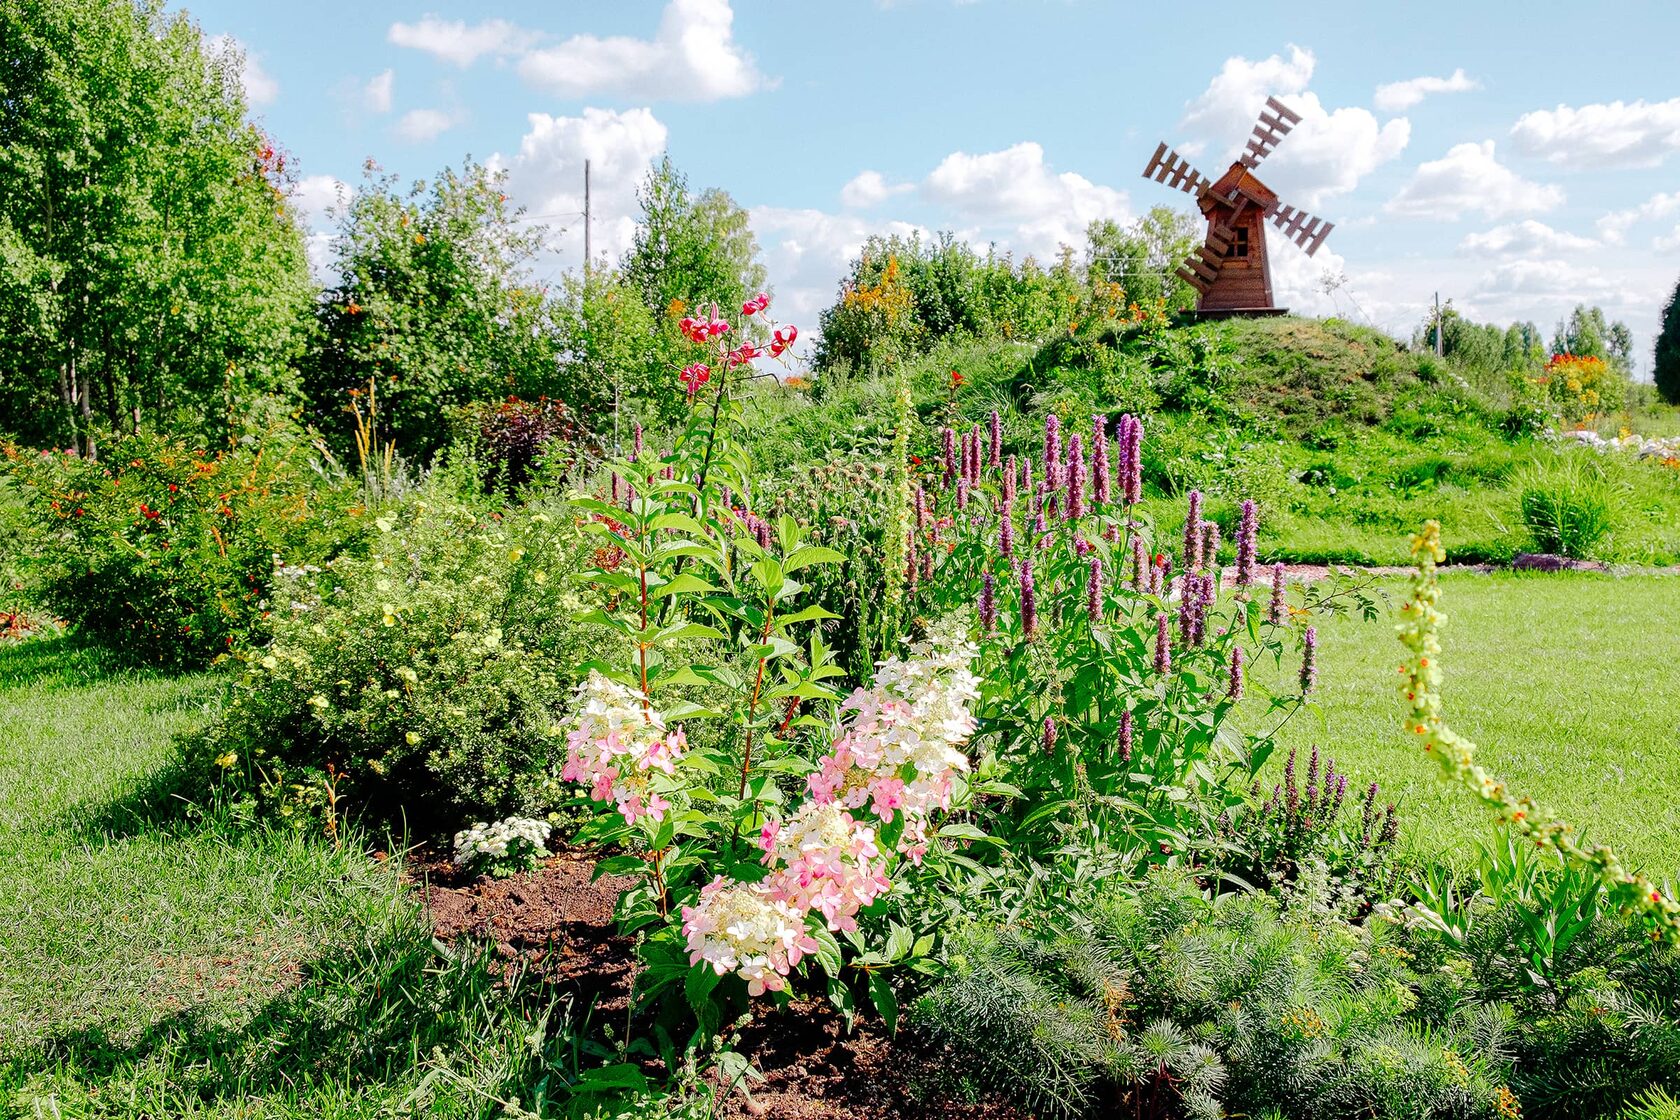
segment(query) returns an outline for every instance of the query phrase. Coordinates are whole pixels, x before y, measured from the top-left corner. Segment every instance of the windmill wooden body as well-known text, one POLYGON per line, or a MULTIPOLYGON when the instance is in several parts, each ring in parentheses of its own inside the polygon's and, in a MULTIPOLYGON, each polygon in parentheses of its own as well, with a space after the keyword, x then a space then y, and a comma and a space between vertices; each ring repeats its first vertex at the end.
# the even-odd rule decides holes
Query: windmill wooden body
POLYGON ((1274 98, 1269 98, 1243 154, 1216 182, 1208 179, 1162 142, 1142 174, 1149 178, 1192 194, 1209 226, 1204 244, 1182 264, 1176 273, 1199 292, 1197 313, 1206 317, 1281 314, 1287 309, 1275 306, 1265 225, 1268 220, 1312 257, 1334 226, 1286 204, 1255 175, 1255 168, 1299 122, 1300 116, 1274 98))

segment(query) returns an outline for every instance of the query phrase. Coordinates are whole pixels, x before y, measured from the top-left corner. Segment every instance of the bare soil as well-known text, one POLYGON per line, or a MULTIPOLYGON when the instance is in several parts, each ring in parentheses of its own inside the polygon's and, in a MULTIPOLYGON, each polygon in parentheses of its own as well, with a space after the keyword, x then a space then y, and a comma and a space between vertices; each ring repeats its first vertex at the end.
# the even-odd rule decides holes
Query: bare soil
MULTIPOLYGON (((950 1073, 948 1058, 907 1032, 893 1036, 875 1016, 859 1014, 851 1031, 838 1011, 823 1000, 802 1000, 778 1011, 765 1002, 756 1017, 740 1028, 732 1049, 748 1057, 756 1071, 740 1086, 712 1083, 719 1093, 718 1119, 765 1118, 786 1120, 1025 1120, 1030 1115, 996 1100, 974 1101, 950 1073)), ((615 902, 632 881, 619 875, 593 879, 594 859, 585 851, 569 850, 550 856, 538 870, 504 879, 459 875, 451 862, 423 850, 412 855, 407 868, 416 889, 422 893, 440 941, 472 941, 489 947, 505 976, 519 971, 592 1001, 600 1011, 627 1011, 636 964, 631 941, 615 933, 615 902)))

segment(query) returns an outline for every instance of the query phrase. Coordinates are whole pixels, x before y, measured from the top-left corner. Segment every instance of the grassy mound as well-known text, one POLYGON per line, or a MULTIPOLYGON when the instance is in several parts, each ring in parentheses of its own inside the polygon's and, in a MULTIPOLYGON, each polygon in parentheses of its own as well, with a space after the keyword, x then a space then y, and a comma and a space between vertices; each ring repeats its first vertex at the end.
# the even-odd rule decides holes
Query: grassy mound
MULTIPOLYGON (((1215 519, 1230 522, 1243 496, 1262 505, 1262 551, 1267 560, 1403 565, 1410 535, 1427 517, 1440 519, 1453 562, 1501 562, 1536 546, 1522 516, 1518 478, 1555 466, 1561 454, 1551 441, 1528 431, 1522 410, 1511 410, 1496 386, 1475 383, 1452 364, 1411 350, 1378 331, 1343 321, 1283 317, 1077 331, 1039 346, 1003 341, 946 342, 904 366, 918 419, 911 452, 925 458, 938 454, 940 427, 983 422, 993 408, 1001 412, 1009 451, 1036 455, 1044 416, 1053 411, 1072 424, 1093 413, 1139 412, 1147 416, 1145 510, 1167 523, 1173 498, 1194 487, 1205 492, 1215 519)), ((890 378, 819 381, 808 398, 766 393, 748 408, 749 440, 760 468, 795 480, 812 465, 855 457, 878 461, 890 443, 896 414, 894 380, 890 378)), ((1680 472, 1609 455, 1603 465, 1615 504, 1611 530, 1597 548, 1600 558, 1629 563, 1666 564, 1680 561, 1680 472)), ((1641 415, 1608 423, 1660 429, 1673 418, 1641 415)))

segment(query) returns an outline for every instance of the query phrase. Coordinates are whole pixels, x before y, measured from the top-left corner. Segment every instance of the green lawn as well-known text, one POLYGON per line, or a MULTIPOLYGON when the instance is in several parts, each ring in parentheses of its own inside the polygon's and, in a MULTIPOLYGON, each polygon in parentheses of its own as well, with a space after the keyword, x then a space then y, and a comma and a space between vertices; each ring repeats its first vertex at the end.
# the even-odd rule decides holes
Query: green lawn
POLYGON ((360 843, 337 848, 317 834, 233 826, 222 812, 187 812, 168 784, 171 736, 205 721, 220 695, 211 678, 134 674, 114 669, 97 653, 58 639, 0 648, 0 852, 0 1080, 0 1115, 55 1117, 267 1116, 478 1115, 527 1070, 530 1053, 508 1000, 492 990, 482 967, 452 964, 437 954, 416 903, 390 865, 370 859, 360 843))
MULTIPOLYGON (((1680 875, 1680 659, 1673 647, 1680 630, 1680 580, 1672 577, 1530 576, 1455 573, 1442 576, 1442 608, 1449 620, 1442 633, 1445 713, 1450 725, 1479 745, 1478 759, 1522 793, 1561 813, 1588 836, 1613 845, 1626 862, 1661 877, 1680 875)), ((1389 617, 1373 622, 1341 617, 1320 622, 1322 719, 1305 712, 1283 730, 1282 747, 1318 745, 1363 784, 1378 779, 1387 798, 1399 801, 1411 845, 1433 854, 1464 855, 1491 833, 1488 815, 1465 792, 1438 779, 1432 762, 1402 733, 1393 685, 1402 652, 1389 617)), ((1394 604, 1402 600, 1404 583, 1384 586, 1394 604)))

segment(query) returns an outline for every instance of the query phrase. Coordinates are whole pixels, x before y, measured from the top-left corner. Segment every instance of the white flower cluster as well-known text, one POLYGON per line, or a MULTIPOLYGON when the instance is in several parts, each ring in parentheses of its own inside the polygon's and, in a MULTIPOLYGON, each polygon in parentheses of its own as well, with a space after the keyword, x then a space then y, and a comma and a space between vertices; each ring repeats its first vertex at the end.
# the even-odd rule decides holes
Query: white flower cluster
POLYGON ((1579 430, 1560 433, 1559 438, 1602 452, 1621 451, 1631 451, 1639 458, 1680 459, 1680 436, 1660 438, 1640 436, 1632 433, 1613 437, 1606 437, 1593 430, 1579 430))
POLYGON ((552 830, 549 822, 539 819, 513 816, 493 823, 477 822, 469 828, 456 833, 454 839, 454 863, 461 868, 482 859, 501 860, 510 858, 519 859, 533 857, 544 850, 552 830))
POLYGON ((564 780, 588 784, 593 800, 614 802, 628 825, 645 816, 659 822, 671 804, 653 788, 654 773, 674 776, 676 763, 686 751, 686 737, 681 727, 669 732, 660 713, 645 703, 642 694, 593 671, 577 690, 579 704, 572 728, 567 732, 568 756, 561 775, 564 780))
POLYGON ((890 822, 896 813, 904 813, 906 824, 901 850, 918 860, 925 846, 922 824, 928 813, 949 807, 954 773, 968 771, 970 762, 962 749, 978 725, 969 705, 978 699, 979 680, 970 668, 979 650, 956 623, 948 621, 932 629, 926 639, 912 646, 909 657, 887 659, 878 666, 873 689, 857 689, 841 706, 853 716, 807 783, 818 801, 835 800, 852 810, 868 806, 880 820, 890 822))
POLYGON ((720 976, 733 971, 747 981, 750 995, 756 996, 785 987, 785 977, 805 954, 815 952, 818 944, 806 932, 805 915, 765 884, 738 883, 720 875, 702 890, 698 905, 682 911, 692 962, 705 961, 720 976))

